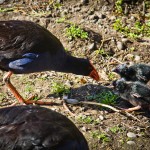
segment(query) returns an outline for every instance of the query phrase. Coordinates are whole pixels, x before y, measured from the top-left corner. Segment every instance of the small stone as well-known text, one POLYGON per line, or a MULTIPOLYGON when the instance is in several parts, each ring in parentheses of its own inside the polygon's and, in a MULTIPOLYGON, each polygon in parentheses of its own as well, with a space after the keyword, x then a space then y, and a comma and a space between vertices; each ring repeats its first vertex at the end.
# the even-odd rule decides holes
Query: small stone
POLYGON ((68 95, 63 95, 63 100, 67 100, 68 99, 68 95))
POLYGON ((140 62, 140 56, 136 55, 135 54, 135 58, 134 58, 137 64, 138 63, 140 62))
POLYGON ((130 18, 133 22, 134 21, 136 20, 134 16, 130 16, 132 17, 130 18))
POLYGON ((104 118, 101 114, 99 117, 100 120, 104 120, 104 118))
POLYGON ((3 4, 5 0, 0 0, 0 4, 3 4))
POLYGON ((100 16, 98 16, 94 14, 94 15, 89 16, 90 21, 91 20, 95 20, 98 21, 99 17, 100 16))
POLYGON ((124 44, 122 42, 118 41, 117 44, 117 48, 120 50, 124 50, 125 48, 124 44))
POLYGON ((81 0, 82 5, 83 4, 86 4, 90 1, 88 0, 81 0))
POLYGON ((106 17, 106 15, 102 14, 100 14, 97 16, 101 19, 107 18, 106 17))
POLYGON ((99 113, 95 110, 90 110, 91 114, 94 115, 98 114, 99 113))
POLYGON ((57 3, 63 3, 63 0, 57 0, 57 3))
POLYGON ((129 39, 127 38, 123 38, 120 40, 124 43, 130 42, 129 41, 129 39))
POLYGON ((135 133, 132 132, 128 132, 127 135, 129 138, 136 138, 137 137, 135 133))
POLYGON ((88 49, 90 50, 94 50, 95 46, 95 43, 93 43, 89 45, 88 49))
POLYGON ((86 127, 83 126, 81 129, 83 132, 86 132, 86 127))
POLYGON ((78 7, 74 8, 74 11, 77 12, 81 10, 81 7, 78 7))
POLYGON ((127 54, 125 57, 126 60, 130 60, 130 61, 134 59, 134 55, 132 54, 127 54))
POLYGON ((116 16, 112 16, 111 15, 110 20, 116 20, 116 16))
POLYGON ((130 145, 134 145, 137 144, 133 141, 127 141, 127 144, 130 145))
POLYGON ((70 104, 78 104, 80 102, 76 99, 65 99, 66 102, 70 104))

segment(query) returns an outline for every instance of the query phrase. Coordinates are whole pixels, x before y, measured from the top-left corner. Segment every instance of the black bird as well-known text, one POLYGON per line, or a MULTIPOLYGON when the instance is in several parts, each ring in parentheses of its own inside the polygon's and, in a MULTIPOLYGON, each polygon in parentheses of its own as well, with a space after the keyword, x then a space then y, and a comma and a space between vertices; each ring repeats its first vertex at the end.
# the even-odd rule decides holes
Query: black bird
POLYGON ((115 90, 118 95, 125 100, 129 101, 134 107, 135 105, 135 107, 124 110, 128 112, 135 110, 142 109, 140 108, 145 108, 150 110, 150 87, 140 82, 136 81, 137 82, 126 81, 125 79, 121 78, 121 79, 114 81, 113 84, 115 90))
POLYGON ((150 65, 144 64, 135 64, 131 66, 128 67, 126 64, 122 64, 118 65, 115 69, 112 70, 117 73, 122 77, 120 78, 124 78, 128 81, 138 81, 143 83, 147 83, 150 79, 150 65))
POLYGON ((0 149, 3 150, 89 150, 87 142, 83 135, 73 123, 66 117, 61 114, 46 108, 37 106, 25 105, 27 106, 15 106, 11 107, 3 108, 0 109, 0 149))
POLYGON ((51 33, 46 29, 35 23, 28 21, 11 20, 9 21, 0 21, 0 69, 5 71, 9 71, 7 75, 4 77, 4 81, 8 87, 17 99, 21 102, 27 103, 33 103, 29 100, 25 101, 15 88, 10 81, 10 77, 12 73, 17 74, 22 74, 53 70, 61 72, 72 73, 79 75, 89 76, 96 80, 99 80, 99 76, 97 72, 91 63, 88 59, 78 58, 68 55, 65 50, 61 42, 51 33))

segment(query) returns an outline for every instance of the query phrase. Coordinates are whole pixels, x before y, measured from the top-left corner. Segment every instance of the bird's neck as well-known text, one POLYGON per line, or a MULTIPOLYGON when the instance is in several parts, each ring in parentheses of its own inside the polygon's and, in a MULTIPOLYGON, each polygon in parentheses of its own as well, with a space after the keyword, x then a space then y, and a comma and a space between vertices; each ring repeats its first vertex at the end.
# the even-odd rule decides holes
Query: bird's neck
POLYGON ((67 55, 66 60, 63 65, 64 66, 61 66, 59 71, 63 72, 76 74, 79 75, 88 75, 88 72, 86 66, 88 66, 88 64, 90 64, 88 60, 86 59, 81 58, 77 58, 72 56, 67 55))

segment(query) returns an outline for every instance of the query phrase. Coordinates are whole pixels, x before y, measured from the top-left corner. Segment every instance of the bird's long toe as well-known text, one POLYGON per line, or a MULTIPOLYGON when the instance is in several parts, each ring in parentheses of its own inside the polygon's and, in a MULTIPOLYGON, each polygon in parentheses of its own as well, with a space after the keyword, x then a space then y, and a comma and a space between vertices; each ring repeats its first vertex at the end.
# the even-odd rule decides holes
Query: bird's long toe
POLYGON ((24 102, 26 105, 32 104, 45 105, 53 105, 55 103, 51 102, 48 102, 40 100, 38 100, 34 99, 38 96, 36 95, 34 95, 29 98, 30 99, 24 100, 24 102))

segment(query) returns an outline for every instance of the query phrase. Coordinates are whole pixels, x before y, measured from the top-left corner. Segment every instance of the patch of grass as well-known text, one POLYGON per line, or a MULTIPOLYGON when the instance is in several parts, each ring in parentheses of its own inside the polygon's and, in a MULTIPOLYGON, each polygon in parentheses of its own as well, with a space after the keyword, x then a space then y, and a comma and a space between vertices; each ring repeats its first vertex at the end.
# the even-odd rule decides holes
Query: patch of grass
POLYGON ((25 92, 29 93, 33 92, 33 85, 32 87, 31 83, 27 83, 25 87, 25 92))
POLYGON ((108 75, 109 80, 114 80, 115 77, 114 73, 110 72, 108 75))
POLYGON ((112 140, 104 133, 102 133, 98 131, 93 131, 95 132, 91 132, 93 138, 97 138, 98 139, 104 143, 106 142, 110 142, 112 140))
POLYGON ((62 4, 57 2, 55 3, 53 3, 54 10, 55 9, 60 9, 62 6, 62 4))
POLYGON ((53 93, 57 95, 61 95, 66 94, 70 92, 70 88, 66 86, 59 82, 53 82, 53 83, 51 88, 53 93))
POLYGON ((93 123, 94 119, 93 121, 92 117, 83 115, 84 116, 80 116, 77 120, 82 123, 89 124, 93 123))
POLYGON ((97 55, 100 54, 100 55, 108 57, 108 53, 103 49, 97 49, 99 50, 95 50, 95 51, 97 55))
POLYGON ((37 80, 41 80, 44 81, 50 79, 46 76, 41 76, 37 78, 39 79, 37 80))
POLYGON ((120 130, 121 132, 121 128, 117 126, 114 126, 110 128, 110 131, 115 134, 119 132, 120 130))
POLYGON ((69 51, 68 48, 65 48, 65 51, 69 51))
POLYGON ((30 15, 37 17, 44 17, 49 14, 51 14, 51 11, 41 10, 37 10, 39 11, 32 10, 30 13, 30 15))
POLYGON ((90 100, 96 100, 96 101, 104 104, 113 105, 116 103, 116 98, 117 100, 118 96, 110 91, 106 92, 103 92, 92 96, 88 96, 87 99, 90 100))
POLYGON ((0 102, 7 97, 6 96, 4 93, 0 93, 0 102))
POLYGON ((36 101, 40 100, 41 98, 41 97, 37 95, 35 96, 34 96, 33 100, 36 101))
POLYGON ((82 29, 76 25, 75 24, 71 24, 69 28, 66 28, 66 36, 71 40, 75 38, 87 39, 88 37, 88 33, 86 32, 82 29))
POLYGON ((5 12, 14 11, 14 8, 0 8, 0 12, 5 12))
POLYGON ((115 5, 117 14, 118 13, 122 13, 123 12, 122 3, 123 5, 123 0, 116 0, 115 5))
POLYGON ((69 18, 67 16, 63 16, 59 18, 56 20, 56 23, 65 23, 71 25, 73 24, 71 21, 67 20, 69 18))
POLYGON ((66 21, 66 18, 65 17, 61 17, 55 21, 57 22, 55 23, 62 23, 66 21))
POLYGON ((113 24, 113 28, 118 31, 131 38, 136 38, 146 36, 146 37, 150 37, 150 20, 145 23, 142 23, 138 21, 135 22, 134 26, 130 27, 130 28, 126 25, 127 26, 123 25, 123 24, 121 20, 122 19, 116 19, 115 23, 113 24))
POLYGON ((131 47, 129 50, 131 54, 134 50, 135 52, 135 47, 131 47))

